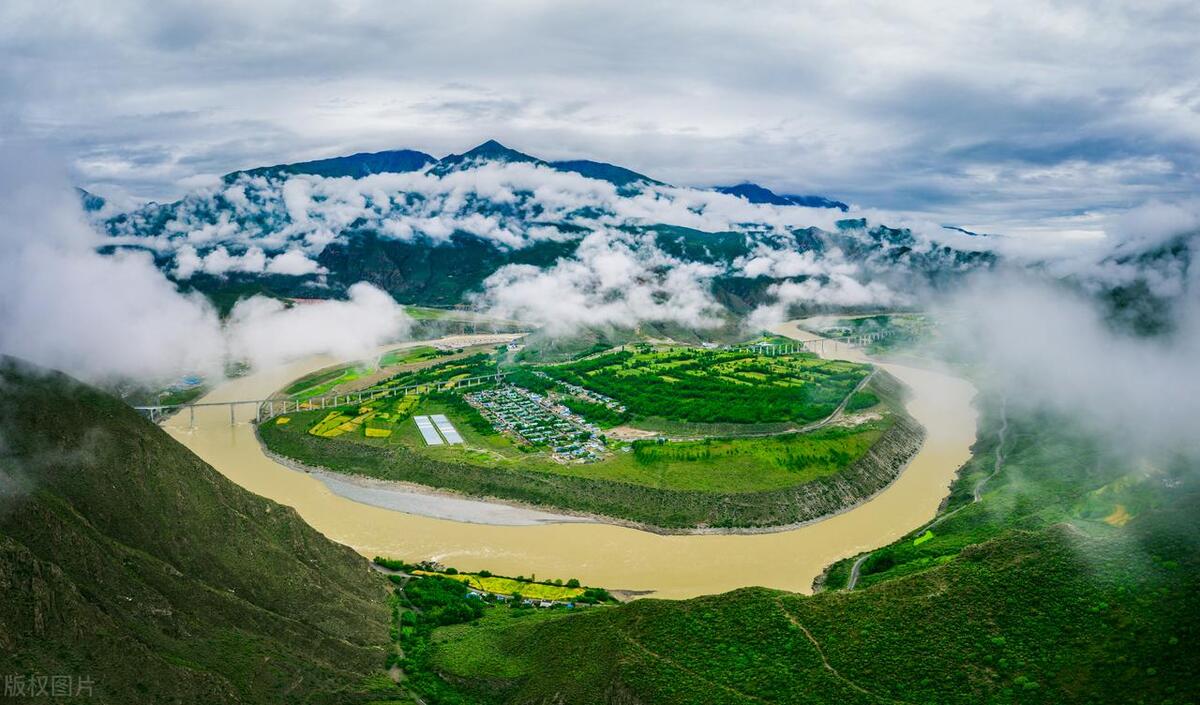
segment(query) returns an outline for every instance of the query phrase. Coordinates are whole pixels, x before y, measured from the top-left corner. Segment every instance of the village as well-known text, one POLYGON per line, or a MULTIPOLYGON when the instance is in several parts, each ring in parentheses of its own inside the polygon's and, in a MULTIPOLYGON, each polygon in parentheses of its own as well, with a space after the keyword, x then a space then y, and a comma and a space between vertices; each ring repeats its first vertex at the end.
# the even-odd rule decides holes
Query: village
POLYGON ((548 447, 554 460, 561 462, 591 463, 603 459, 608 452, 599 428, 560 403, 553 393, 542 395, 514 385, 503 385, 497 387, 467 394, 463 398, 486 418, 497 432, 504 433, 518 441, 537 447, 548 447))

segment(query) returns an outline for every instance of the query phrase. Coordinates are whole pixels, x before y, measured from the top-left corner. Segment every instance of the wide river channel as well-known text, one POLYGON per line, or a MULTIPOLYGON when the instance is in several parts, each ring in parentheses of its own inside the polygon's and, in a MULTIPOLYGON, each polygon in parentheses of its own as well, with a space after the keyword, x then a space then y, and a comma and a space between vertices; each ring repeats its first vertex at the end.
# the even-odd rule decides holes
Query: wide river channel
MULTIPOLYGON (((963 379, 927 369, 876 362, 911 388, 908 412, 928 430, 924 444, 895 482, 871 499, 851 509, 809 524, 772 533, 729 535, 660 535, 635 529, 483 502, 475 502, 378 483, 347 483, 292 469, 267 458, 254 433, 252 405, 241 406, 232 426, 228 407, 198 407, 193 428, 187 411, 163 424, 169 433, 228 478, 251 491, 294 508, 303 519, 325 535, 369 557, 379 555, 414 560, 429 558, 466 570, 488 569, 497 574, 580 579, 583 583, 625 590, 652 591, 655 597, 684 598, 755 585, 808 593, 815 577, 830 563, 889 543, 932 518, 976 438, 975 388, 963 379)), ((280 369, 258 372, 221 384, 200 401, 211 402, 265 398, 298 377, 336 362, 328 358, 311 358, 280 369)), ((844 345, 825 344, 827 357, 866 361, 860 351, 844 345)), ((816 339, 792 321, 777 331, 801 340, 816 339)), ((462 346, 471 340, 449 339, 462 346)))

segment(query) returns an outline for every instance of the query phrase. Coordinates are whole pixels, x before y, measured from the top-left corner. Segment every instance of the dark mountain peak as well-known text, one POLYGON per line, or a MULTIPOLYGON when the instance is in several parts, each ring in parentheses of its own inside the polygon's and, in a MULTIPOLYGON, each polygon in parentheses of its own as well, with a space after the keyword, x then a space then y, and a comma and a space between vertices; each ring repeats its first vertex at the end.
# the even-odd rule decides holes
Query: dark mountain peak
POLYGON ((226 176, 227 181, 241 174, 254 176, 269 174, 308 174, 331 178, 346 177, 358 178, 379 173, 402 173, 418 171, 436 160, 433 156, 414 150, 403 149, 369 153, 358 153, 351 155, 301 162, 263 167, 233 173, 226 176))
POLYGON ((772 191, 760 185, 749 182, 744 182, 733 186, 716 186, 713 190, 723 193, 740 197, 755 203, 759 203, 775 205, 790 205, 786 200, 772 191))
POLYGON ((464 153, 448 155, 437 161, 430 173, 440 175, 465 169, 476 162, 492 162, 546 164, 542 160, 509 148, 495 140, 489 140, 464 153))
POLYGON ((567 160, 550 162, 550 166, 560 171, 576 173, 586 177, 610 182, 617 186, 622 187, 641 182, 652 184, 664 184, 662 182, 625 168, 611 164, 589 160, 567 160))
POLYGON ((778 194, 760 185, 749 182, 745 182, 732 186, 718 186, 713 188, 715 191, 744 198, 752 203, 782 206, 799 206, 817 208, 836 208, 844 212, 849 208, 847 204, 821 196, 807 195, 778 194))
POLYGON ((106 204, 106 199, 98 195, 89 192, 81 188, 76 187, 76 194, 79 197, 85 211, 91 213, 101 210, 106 204))
POLYGON ((440 161, 445 162, 453 160, 458 162, 472 160, 505 161, 510 162, 538 162, 542 160, 509 148, 495 140, 488 140, 461 155, 450 155, 440 161))

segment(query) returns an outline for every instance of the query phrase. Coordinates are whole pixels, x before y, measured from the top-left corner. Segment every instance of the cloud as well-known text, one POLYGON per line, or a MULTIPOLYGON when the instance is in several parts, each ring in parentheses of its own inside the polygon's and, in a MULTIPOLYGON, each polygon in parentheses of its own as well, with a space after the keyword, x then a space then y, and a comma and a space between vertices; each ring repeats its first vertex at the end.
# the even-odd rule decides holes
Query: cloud
POLYGON ((678 184, 706 185, 750 179, 787 192, 816 192, 875 207, 914 211, 977 231, 1006 232, 1072 213, 1101 213, 1152 198, 1166 201, 1195 191, 1200 177, 1194 83, 1200 60, 1187 44, 1200 24, 1195 4, 1043 2, 813 4, 694 2, 684 14, 663 3, 461 5, 361 3, 259 3, 251 10, 228 0, 199 5, 119 2, 64 11, 33 0, 11 0, 0 9, 0 120, 7 135, 42 135, 73 156, 76 180, 103 193, 117 185, 143 198, 175 199, 182 177, 368 150, 421 147, 441 155, 495 136, 546 158, 599 158, 678 184), (461 51, 462 36, 477 38, 474 52, 461 51), (962 37, 978 39, 964 52, 962 37))
POLYGON ((484 280, 485 290, 474 303, 499 317, 524 321, 540 326, 551 336, 571 334, 581 327, 598 326, 633 327, 643 322, 671 322, 702 328, 720 326, 722 309, 712 298, 710 281, 722 271, 717 266, 678 260, 667 255, 653 243, 653 237, 599 231, 586 236, 572 257, 561 259, 551 267, 542 269, 528 265, 507 265, 484 280))
POLYGON ((1161 244, 1167 240, 1182 234, 1200 231, 1200 199, 1192 198, 1168 202, 1153 200, 1132 208, 1111 215, 1105 231, 1117 249, 1135 253, 1161 244))
POLYGON ((1197 288, 1173 302, 1181 321, 1177 334, 1168 338, 1139 337, 1112 329, 1094 299, 1063 286, 1025 276, 988 275, 945 303, 943 319, 954 322, 946 333, 961 355, 989 371, 989 385, 1006 391, 1010 404, 1019 408, 1049 408, 1071 418, 1077 418, 1124 450, 1140 453, 1175 448, 1200 453, 1200 437, 1196 433, 1196 418, 1200 417, 1200 377, 1196 374, 1200 351, 1200 307, 1193 303, 1197 288))
POLYGON ((53 174, 36 153, 9 150, 1 154, 5 167, 0 169, 0 294, 0 351, 93 379, 108 375, 163 377, 182 369, 219 370, 222 354, 220 326, 214 311, 201 297, 179 295, 146 253, 126 252, 104 257, 93 249, 102 242, 85 220, 77 199, 60 174, 53 174))
MULTIPOLYGON (((222 323, 211 305, 199 294, 180 294, 146 252, 126 251, 101 256, 95 249, 107 243, 86 220, 78 198, 62 173, 55 173, 47 154, 22 147, 0 149, 0 293, 0 351, 95 381, 125 378, 150 382, 170 379, 188 371, 220 376, 227 360, 245 359, 264 366, 302 355, 330 352, 349 355, 407 334, 409 322, 402 308, 387 295, 364 283, 350 287, 349 299, 286 309, 281 302, 257 297, 238 303, 229 322, 222 323)), ((286 252, 268 260, 260 249, 233 256, 222 247, 200 259, 192 248, 177 265, 218 272, 311 269, 303 255, 286 252)))
POLYGON ((798 281, 783 281, 769 286, 767 292, 776 301, 757 307, 748 318, 745 326, 752 330, 763 330, 768 329, 790 318, 798 307, 819 308, 863 308, 882 309, 895 306, 913 304, 914 298, 894 291, 885 284, 877 281, 864 283, 846 273, 832 271, 798 281))
POLYGON ((574 239, 574 231, 666 224, 711 232, 734 231, 784 234, 795 228, 819 227, 831 230, 842 213, 828 209, 753 204, 741 198, 710 191, 652 185, 637 193, 619 193, 611 183, 534 164, 483 162, 472 168, 441 174, 429 172, 375 174, 361 178, 325 178, 312 175, 240 176, 230 185, 197 190, 173 205, 152 205, 106 224, 116 243, 144 245, 175 257, 174 276, 183 280, 197 273, 256 272, 288 273, 300 276, 319 273, 315 264, 305 266, 300 257, 314 258, 332 243, 343 242, 366 229, 403 242, 421 239, 435 246, 449 244, 454 233, 473 235, 503 249, 520 249, 541 241, 574 239), (291 252, 280 264, 268 264, 263 255, 291 252))
POLYGON ((278 300, 256 297, 240 301, 232 310, 228 324, 229 351, 234 358, 247 360, 256 366, 271 366, 296 357, 319 354, 330 354, 340 359, 358 359, 388 340, 408 334, 411 321, 403 309, 390 296, 369 284, 359 283, 348 288, 348 300, 301 304, 288 308, 278 300))
POLYGON ((266 266, 265 271, 270 274, 275 274, 295 276, 301 276, 322 273, 327 271, 316 262, 305 255, 301 250, 291 249, 273 257, 266 266))

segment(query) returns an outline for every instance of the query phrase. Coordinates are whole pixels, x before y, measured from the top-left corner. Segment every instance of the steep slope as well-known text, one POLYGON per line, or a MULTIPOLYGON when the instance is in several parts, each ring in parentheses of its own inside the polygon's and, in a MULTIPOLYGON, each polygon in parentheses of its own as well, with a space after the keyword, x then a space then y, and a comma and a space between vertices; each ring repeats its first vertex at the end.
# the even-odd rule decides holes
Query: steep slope
POLYGON ((0 361, 0 604, 0 672, 89 678, 98 702, 341 702, 362 688, 363 680, 383 666, 388 635, 388 614, 383 587, 357 554, 322 537, 288 509, 235 486, 119 401, 58 374, 32 370, 6 358, 0 361))
POLYGON ((560 171, 573 172, 589 178, 607 181, 619 187, 631 186, 638 183, 663 184, 662 182, 625 168, 607 163, 588 160, 568 160, 551 162, 551 166, 560 171))

